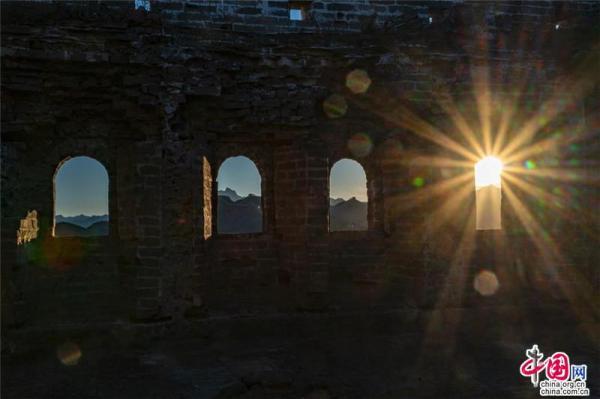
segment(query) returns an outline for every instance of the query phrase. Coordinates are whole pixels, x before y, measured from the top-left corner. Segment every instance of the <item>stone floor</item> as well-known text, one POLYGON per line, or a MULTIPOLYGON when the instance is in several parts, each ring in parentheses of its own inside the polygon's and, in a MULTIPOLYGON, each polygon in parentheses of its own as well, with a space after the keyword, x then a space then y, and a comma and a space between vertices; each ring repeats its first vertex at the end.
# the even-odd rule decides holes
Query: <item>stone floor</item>
POLYGON ((506 307, 420 312, 394 311, 345 314, 307 314, 230 318, 210 318, 166 331, 161 338, 139 338, 139 332, 124 324, 93 332, 65 331, 46 336, 38 331, 35 344, 28 344, 28 351, 18 347, 7 348, 2 358, 2 398, 369 398, 539 398, 528 379, 519 375, 518 369, 526 349, 536 342, 546 355, 562 350, 569 354, 573 363, 588 365, 588 384, 592 397, 599 397, 600 350, 597 343, 597 322, 580 323, 566 305, 562 308, 541 308, 525 312, 520 308, 506 307), (79 358, 76 350, 65 348, 65 341, 78 347, 81 354, 79 358))

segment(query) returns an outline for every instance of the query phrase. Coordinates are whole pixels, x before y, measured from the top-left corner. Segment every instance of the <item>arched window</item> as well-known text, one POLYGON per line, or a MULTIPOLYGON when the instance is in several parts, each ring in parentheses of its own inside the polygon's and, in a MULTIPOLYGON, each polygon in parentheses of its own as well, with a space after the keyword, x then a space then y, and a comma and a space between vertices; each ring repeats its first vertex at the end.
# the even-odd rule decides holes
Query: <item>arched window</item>
POLYGON ((501 229, 501 174, 503 166, 501 161, 494 157, 486 157, 478 162, 475 166, 476 207, 476 230, 496 230, 501 229))
POLYGON ((261 176, 254 162, 244 156, 237 156, 226 159, 220 167, 217 175, 218 191, 217 218, 217 232, 221 234, 237 234, 262 232, 263 226, 261 188, 261 176))
POLYGON ((58 237, 75 236, 103 236, 108 235, 109 229, 108 191, 109 185, 108 173, 102 164, 95 159, 85 156, 79 156, 73 158, 69 158, 61 163, 54 176, 54 216, 54 236, 58 237))
POLYGON ((329 225, 329 231, 347 231, 368 230, 368 225, 367 215, 368 209, 367 182, 365 171, 362 166, 356 161, 349 159, 341 159, 334 164, 330 172, 329 225))

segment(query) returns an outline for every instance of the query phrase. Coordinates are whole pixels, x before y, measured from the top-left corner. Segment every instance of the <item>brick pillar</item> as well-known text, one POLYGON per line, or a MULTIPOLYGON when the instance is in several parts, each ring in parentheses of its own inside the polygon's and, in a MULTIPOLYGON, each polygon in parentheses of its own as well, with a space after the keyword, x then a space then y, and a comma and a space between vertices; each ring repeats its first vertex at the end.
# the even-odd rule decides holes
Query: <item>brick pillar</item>
POLYGON ((306 157, 305 164, 306 188, 305 205, 306 225, 304 245, 308 270, 308 287, 309 301, 308 306, 319 307, 327 306, 329 287, 328 224, 329 202, 329 164, 328 155, 322 142, 318 140, 305 141, 306 157))
POLYGON ((135 292, 137 271, 137 257, 136 198, 136 182, 137 168, 136 157, 132 157, 136 150, 136 144, 130 140, 118 141, 113 150, 115 155, 116 181, 111 184, 116 187, 116 191, 109 194, 116 198, 115 209, 110 210, 110 219, 116 222, 118 233, 114 248, 118 248, 118 263, 121 298, 126 298, 126 313, 132 313, 136 307, 136 297, 135 292))
POLYGON ((201 175, 194 176, 194 172, 200 174, 198 170, 194 169, 194 159, 197 155, 194 149, 193 140, 169 131, 165 136, 164 146, 162 190, 162 234, 164 249, 161 264, 161 312, 164 317, 175 317, 184 310, 185 301, 190 303, 192 289, 190 277, 193 269, 193 250, 196 239, 195 235, 203 236, 203 225, 197 221, 195 209, 202 210, 202 201, 199 201, 198 194, 202 194, 201 175))
POLYGON ((294 288, 296 307, 318 306, 327 290, 327 217, 328 207, 327 186, 328 172, 327 159, 321 152, 324 146, 317 143, 307 143, 306 140, 295 139, 277 146, 274 152, 275 174, 275 216, 278 236, 280 240, 280 285, 290 284, 294 288))
POLYGON ((409 303, 422 303, 427 300, 428 281, 426 281, 428 262, 428 253, 424 247, 423 232, 424 220, 420 211, 416 206, 416 202, 409 199, 415 188, 410 185, 410 177, 406 162, 409 153, 400 138, 389 138, 382 146, 379 165, 380 169, 382 186, 382 199, 377 203, 382 209, 383 219, 380 223, 386 236, 385 264, 389 270, 387 270, 392 285, 396 287, 393 296, 398 298, 398 302, 405 301, 409 303))
POLYGON ((135 318, 141 320, 155 318, 160 316, 160 301, 162 286, 161 260, 163 247, 163 240, 161 232, 162 220, 161 206, 162 200, 161 180, 162 172, 162 142, 157 139, 149 139, 137 143, 135 150, 136 159, 135 190, 135 212, 137 244, 136 253, 136 264, 137 270, 135 284, 135 291, 136 307, 135 318))

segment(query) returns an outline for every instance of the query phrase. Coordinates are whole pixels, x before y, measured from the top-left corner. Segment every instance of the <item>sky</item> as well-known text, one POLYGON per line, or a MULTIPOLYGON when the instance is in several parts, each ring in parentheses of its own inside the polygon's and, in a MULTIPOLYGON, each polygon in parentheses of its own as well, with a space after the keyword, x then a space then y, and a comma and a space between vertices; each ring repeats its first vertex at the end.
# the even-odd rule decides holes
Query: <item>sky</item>
POLYGON ((218 186, 218 190, 224 190, 230 188, 237 192, 238 195, 244 197, 251 193, 260 197, 261 191, 261 179, 258 170, 253 162, 249 158, 242 156, 230 157, 224 161, 219 169, 217 178, 218 186))
MULTIPOLYGON (((99 215, 108 214, 108 176, 105 168, 97 161, 88 157, 83 156, 71 158, 60 167, 55 179, 55 214, 64 216, 89 215, 99 215)), ((227 159, 220 168, 217 179, 219 191, 228 187, 235 190, 241 196, 246 196, 251 193, 255 195, 261 195, 260 183, 261 179, 259 173, 254 163, 246 157, 238 156, 227 159)), ((343 159, 335 163, 331 171, 330 190, 330 197, 347 199, 354 197, 362 201, 367 201, 366 177, 363 169, 355 160, 343 159)))
POLYGON ((345 200, 355 197, 362 202, 367 202, 367 184, 365 172, 360 164, 354 160, 346 159, 342 159, 334 164, 331 170, 330 181, 330 198, 342 198, 345 200))
POLYGON ((101 215, 108 214, 108 175, 104 166, 97 161, 88 157, 83 156, 72 158, 65 162, 58 171, 55 178, 55 215, 74 216, 82 214, 87 215, 101 215))
MULTIPOLYGON (((242 156, 239 156, 226 159, 220 168, 217 178, 219 190, 224 190, 230 188, 236 191, 238 195, 243 197, 251 193, 256 195, 260 195, 260 175, 254 163, 246 157, 242 156)), ((335 198, 342 198, 346 200, 355 197, 360 201, 367 202, 367 197, 366 176, 362 167, 358 162, 348 159, 343 159, 335 163, 331 171, 330 190, 330 197, 335 198)))

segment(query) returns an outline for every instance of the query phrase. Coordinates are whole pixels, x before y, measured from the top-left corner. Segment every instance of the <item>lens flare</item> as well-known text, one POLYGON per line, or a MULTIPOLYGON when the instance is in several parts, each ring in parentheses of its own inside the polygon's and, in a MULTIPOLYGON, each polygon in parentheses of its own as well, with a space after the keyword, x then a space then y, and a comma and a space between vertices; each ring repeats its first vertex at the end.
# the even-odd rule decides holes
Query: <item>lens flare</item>
POLYGON ((323 105, 323 109, 325 113, 328 117, 333 119, 341 117, 345 115, 347 111, 347 105, 346 101, 344 97, 338 94, 334 94, 324 100, 323 105))
POLYGON ((363 133, 359 133, 351 136, 347 144, 349 151, 356 157, 362 158, 370 154, 373 148, 373 144, 371 138, 367 134, 363 133))
POLYGON ((501 161, 497 158, 489 156, 478 162, 475 167, 476 205, 476 228, 479 230, 496 230, 501 229, 501 192, 500 188, 501 184, 501 174, 503 166, 501 161))
POLYGON ((499 283, 495 273, 491 271, 487 270, 483 270, 477 274, 477 275, 474 279, 474 288, 480 295, 485 296, 490 296, 494 295, 497 291, 499 287, 499 283))
POLYGON ((70 342, 66 342, 57 347, 57 357, 63 365, 68 366, 73 366, 77 365, 80 360, 82 355, 81 351, 79 347, 76 343, 70 342))
POLYGON ((401 159, 403 155, 404 151, 404 147, 401 141, 394 138, 390 138, 385 141, 384 146, 384 151, 388 158, 393 159, 401 159))
MULTIPOLYGON (((548 276, 560 262, 575 263, 570 234, 564 234, 563 226, 576 226, 581 220, 582 234, 595 238, 597 232, 589 228, 590 206, 585 191, 599 182, 592 169, 597 164, 590 146, 600 121, 596 118, 585 119, 587 98, 596 88, 596 50, 580 57, 571 74, 560 74, 557 80, 548 80, 553 90, 540 97, 540 87, 531 76, 547 67, 542 61, 534 62, 528 69, 519 64, 514 69, 501 63, 490 64, 479 55, 487 52, 489 41, 483 33, 475 46, 477 63, 468 62, 468 56, 454 67, 455 76, 466 81, 471 78, 473 99, 458 95, 452 84, 434 75, 431 98, 425 98, 415 90, 371 85, 367 95, 347 96, 352 106, 381 118, 385 127, 402 139, 406 148, 398 152, 383 143, 384 166, 394 176, 406 176, 405 183, 413 190, 389 189, 392 195, 386 206, 391 214, 403 212, 428 204, 433 209, 422 227, 433 234, 445 231, 463 231, 464 243, 455 249, 455 258, 438 300, 438 306, 454 303, 467 287, 465 267, 481 240, 489 237, 494 254, 507 253, 507 241, 520 248, 533 242, 538 260, 530 259, 531 269, 538 267, 548 276), (429 103, 446 115, 442 118, 435 115, 423 116, 421 104, 412 104, 411 100, 429 103), (413 159, 419 165, 435 168, 431 173, 413 169, 413 159), (492 234, 479 234, 476 230, 500 230, 492 234), (426 141, 432 150, 420 151, 426 141), (473 196, 473 171, 477 193, 473 196)), ((577 316, 586 321, 598 314, 591 304, 594 292, 587 278, 575 267, 564 268, 565 280, 555 279, 577 316)), ((445 319, 433 318, 428 328, 424 342, 436 342, 441 338, 451 341, 444 348, 450 354, 458 324, 449 327, 445 319)), ((498 278, 492 271, 483 271, 470 281, 481 295, 493 295, 499 288, 498 278)), ((531 39, 529 32, 523 31, 515 38, 517 49, 526 50, 531 39)), ((500 270, 507 265, 498 262, 498 276, 511 277, 500 270)), ((511 280, 503 281, 507 294, 512 289, 511 280)), ((591 328, 586 330, 596 341, 598 336, 591 328)))
POLYGON ((84 257, 86 248, 80 237, 70 237, 57 240, 52 237, 47 237, 43 242, 41 246, 43 263, 50 268, 62 272, 67 271, 80 265, 82 260, 84 257))
POLYGON ((372 82, 367 72, 361 69, 355 69, 349 73, 346 77, 346 85, 354 94, 358 94, 365 93, 369 88, 372 82))
POLYGON ((524 163, 525 168, 529 170, 535 169, 537 166, 536 162, 532 160, 526 160, 524 163))
POLYGON ((500 188, 501 182, 501 173, 503 168, 503 164, 498 158, 491 156, 487 156, 478 162, 475 166, 475 182, 476 188, 479 188, 488 186, 493 185, 500 188))
POLYGON ((418 176, 414 178, 413 177, 412 184, 413 186, 418 188, 423 187, 425 183, 425 179, 422 177, 418 176))

